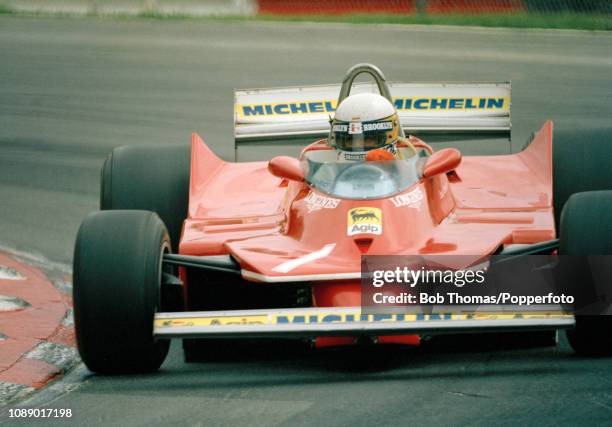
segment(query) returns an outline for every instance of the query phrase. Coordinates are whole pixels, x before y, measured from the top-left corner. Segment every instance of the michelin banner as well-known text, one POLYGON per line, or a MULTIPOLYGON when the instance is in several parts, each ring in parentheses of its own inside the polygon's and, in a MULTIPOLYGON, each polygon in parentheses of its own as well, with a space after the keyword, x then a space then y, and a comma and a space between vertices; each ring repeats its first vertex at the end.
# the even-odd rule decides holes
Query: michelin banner
MULTIPOLYGON (((389 83, 390 90, 403 127, 407 131, 481 131, 510 132, 511 83, 389 83)), ((283 137, 295 135, 324 135, 328 131, 329 121, 336 109, 340 85, 325 85, 319 86, 242 90, 236 90, 234 116, 236 140, 255 138, 268 138, 283 137)), ((357 83, 351 93, 378 92, 374 83, 357 83)))

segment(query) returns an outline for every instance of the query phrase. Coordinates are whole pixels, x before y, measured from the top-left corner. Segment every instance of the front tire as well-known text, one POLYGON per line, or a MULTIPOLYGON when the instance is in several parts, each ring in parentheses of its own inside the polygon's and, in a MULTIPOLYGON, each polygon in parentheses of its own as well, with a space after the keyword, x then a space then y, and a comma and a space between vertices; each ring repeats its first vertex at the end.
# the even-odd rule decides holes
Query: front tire
POLYGON ((87 367, 94 372, 105 374, 151 372, 159 368, 168 354, 169 340, 155 340, 153 336, 153 316, 160 306, 161 261, 164 251, 170 250, 170 241, 164 224, 155 213, 144 211, 104 211, 90 214, 83 222, 77 235, 74 257, 73 282, 74 313, 77 342, 80 355, 87 367))

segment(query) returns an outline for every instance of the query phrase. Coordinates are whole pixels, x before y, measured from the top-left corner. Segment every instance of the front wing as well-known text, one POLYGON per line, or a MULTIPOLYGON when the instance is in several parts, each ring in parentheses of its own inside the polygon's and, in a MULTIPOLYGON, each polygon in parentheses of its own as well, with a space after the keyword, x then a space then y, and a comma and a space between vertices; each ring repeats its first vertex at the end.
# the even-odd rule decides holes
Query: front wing
POLYGON ((154 321, 154 337, 159 338, 241 338, 258 337, 303 338, 323 336, 368 336, 413 334, 426 335, 457 333, 551 330, 573 328, 576 321, 573 315, 557 311, 534 313, 507 312, 501 313, 429 314, 361 314, 361 307, 346 307, 344 308, 310 308, 201 312, 156 313, 154 321))

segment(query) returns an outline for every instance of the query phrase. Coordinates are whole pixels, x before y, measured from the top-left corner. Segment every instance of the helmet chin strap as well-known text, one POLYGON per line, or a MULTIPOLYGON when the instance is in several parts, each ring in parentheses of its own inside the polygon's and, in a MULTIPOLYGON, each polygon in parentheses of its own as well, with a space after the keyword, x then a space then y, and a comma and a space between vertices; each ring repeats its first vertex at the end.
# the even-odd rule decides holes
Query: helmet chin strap
MULTIPOLYGON (((371 150, 363 151, 350 151, 338 150, 338 160, 351 161, 364 161, 367 153, 371 150)), ((395 156, 397 155, 397 141, 393 142, 384 146, 376 149, 380 149, 388 151, 395 156)))

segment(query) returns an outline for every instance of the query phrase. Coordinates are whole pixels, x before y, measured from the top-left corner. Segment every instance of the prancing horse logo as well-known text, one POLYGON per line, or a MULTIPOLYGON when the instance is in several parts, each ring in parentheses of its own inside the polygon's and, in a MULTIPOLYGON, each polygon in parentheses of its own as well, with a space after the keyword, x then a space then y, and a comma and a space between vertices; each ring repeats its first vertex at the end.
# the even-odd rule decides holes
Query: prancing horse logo
POLYGON ((366 220, 374 220, 379 221, 379 219, 375 213, 369 210, 364 212, 363 211, 353 210, 351 213, 352 220, 355 222, 358 222, 366 220))

